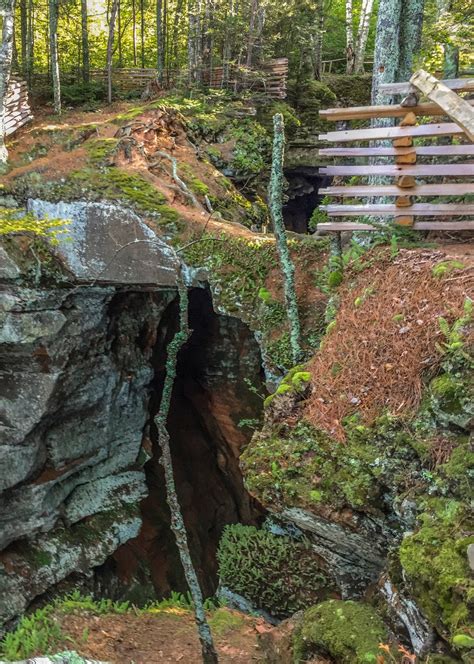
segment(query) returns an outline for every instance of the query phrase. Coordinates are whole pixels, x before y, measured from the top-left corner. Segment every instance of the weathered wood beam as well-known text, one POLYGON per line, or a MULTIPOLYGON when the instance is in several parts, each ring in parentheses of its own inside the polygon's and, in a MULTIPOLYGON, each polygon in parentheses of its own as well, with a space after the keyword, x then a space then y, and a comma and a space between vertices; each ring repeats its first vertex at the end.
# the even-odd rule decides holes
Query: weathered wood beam
MULTIPOLYGON (((360 120, 365 119, 392 117, 403 117, 407 112, 407 108, 398 104, 396 105, 386 105, 358 107, 338 108, 324 109, 319 112, 320 117, 328 121, 360 120)), ((411 107, 409 110, 419 116, 436 116, 445 115, 445 112, 435 103, 430 102, 411 107)), ((474 100, 469 100, 466 102, 474 107, 474 100)))
MULTIPOLYGON (((355 197, 374 197, 396 196, 405 194, 406 190, 394 184, 392 185, 355 185, 351 186, 337 185, 319 189, 318 193, 322 195, 337 196, 348 198, 355 197)), ((474 194, 474 183, 443 183, 442 185, 438 184, 419 184, 410 189, 410 195, 423 197, 456 196, 461 196, 469 194, 474 194)))
MULTIPOLYGON (((474 91, 474 78, 459 78, 457 79, 450 79, 442 80, 442 83, 452 90, 463 91, 474 91)), ((410 82, 401 82, 399 83, 395 83, 381 84, 379 87, 380 91, 386 95, 407 94, 412 90, 410 82)))
POLYGON ((470 104, 454 92, 442 82, 421 68, 410 78, 410 83, 436 104, 454 121, 462 128, 470 140, 474 142, 474 111, 470 104))
POLYGON ((325 211, 331 216, 396 216, 408 214, 415 216, 470 216, 474 214, 474 204, 443 204, 421 203, 416 203, 408 207, 401 208, 394 204, 342 205, 332 205, 332 204, 320 206, 320 209, 325 211))
MULTIPOLYGON (((447 231, 453 231, 474 230, 474 220, 468 220, 464 221, 450 221, 446 222, 426 221, 416 221, 412 228, 418 231, 428 230, 447 231)), ((317 233, 322 234, 329 232, 358 231, 366 231, 373 232, 381 229, 370 224, 351 222, 325 222, 317 224, 317 233)))
MULTIPOLYGON (((322 195, 336 196, 345 198, 399 196, 407 193, 405 189, 395 185, 355 185, 351 186, 337 185, 319 189, 318 193, 322 195)), ((418 184, 409 190, 410 195, 423 197, 456 196, 461 196, 469 194, 474 194, 474 183, 469 183, 464 183, 418 184)))
POLYGON ((414 150, 417 156, 451 156, 474 155, 474 144, 462 144, 458 145, 447 145, 404 147, 397 148, 391 147, 370 147, 338 148, 323 148, 318 151, 321 156, 346 157, 397 156, 411 154, 414 150))
POLYGON ((462 129, 455 123, 437 123, 411 127, 382 127, 366 129, 339 131, 330 132, 319 135, 319 140, 323 140, 333 142, 341 142, 364 141, 387 139, 395 139, 417 137, 424 137, 454 135, 459 135, 464 133, 462 129))
MULTIPOLYGON (((474 176, 474 164, 467 164, 441 164, 437 165, 433 164, 400 165, 394 164, 350 166, 332 166, 320 168, 319 173, 323 175, 338 176, 354 176, 356 175, 368 177, 372 175, 390 176, 397 177, 402 175, 415 176, 432 176, 455 177, 463 176, 470 177, 474 176)), ((442 188, 443 184, 438 186, 442 188)))

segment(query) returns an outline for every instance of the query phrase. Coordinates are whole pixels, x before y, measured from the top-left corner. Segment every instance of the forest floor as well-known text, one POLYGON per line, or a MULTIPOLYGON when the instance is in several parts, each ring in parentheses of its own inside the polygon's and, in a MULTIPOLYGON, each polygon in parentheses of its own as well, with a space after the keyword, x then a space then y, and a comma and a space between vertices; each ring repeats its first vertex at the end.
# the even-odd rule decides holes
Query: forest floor
MULTIPOLYGON (((64 640, 56 645, 56 650, 68 650, 72 648, 85 657, 115 664, 149 664, 171 662, 181 662, 185 664, 197 664, 201 661, 200 646, 192 613, 188 609, 171 608, 134 615, 131 611, 124 614, 95 615, 85 612, 79 612, 65 615, 60 618, 64 640)), ((220 663, 247 664, 263 661, 257 642, 258 634, 272 629, 263 619, 253 617, 221 607, 211 615, 210 622, 215 639, 220 663)))

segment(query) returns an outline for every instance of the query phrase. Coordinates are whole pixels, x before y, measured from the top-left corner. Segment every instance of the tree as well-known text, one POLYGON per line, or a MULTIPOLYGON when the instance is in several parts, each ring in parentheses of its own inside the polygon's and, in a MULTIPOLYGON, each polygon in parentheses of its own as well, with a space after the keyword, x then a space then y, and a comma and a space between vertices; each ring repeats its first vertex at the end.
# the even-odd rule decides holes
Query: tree
POLYGON ((289 251, 282 211, 283 195, 283 169, 285 144, 284 121, 282 113, 278 113, 273 117, 274 135, 272 165, 269 188, 269 205, 276 241, 277 250, 282 274, 287 314, 290 330, 290 341, 292 352, 292 358, 295 365, 301 360, 302 353, 301 348, 301 333, 295 285, 294 265, 289 251))
POLYGON ((109 20, 109 24, 107 48, 107 91, 109 104, 112 103, 112 70, 114 46, 115 25, 119 0, 112 0, 112 5, 109 20))
POLYGON ((353 24, 353 4, 352 0, 345 0, 345 4, 346 12, 345 16, 346 28, 346 73, 352 73, 354 69, 354 60, 355 54, 354 47, 353 24))
POLYGON ((195 569, 190 554, 186 530, 177 495, 174 477, 169 434, 167 428, 167 421, 171 403, 172 392, 176 374, 177 361, 179 352, 188 339, 190 333, 188 323, 188 295, 186 286, 181 275, 178 280, 180 321, 179 329, 168 346, 165 378, 159 410, 154 420, 158 433, 158 438, 161 451, 160 462, 164 470, 167 500, 171 515, 171 527, 174 534, 186 579, 193 601, 196 622, 201 645, 203 664, 216 664, 218 660, 209 626, 206 618, 202 594, 195 569))
POLYGON ((165 65, 165 35, 163 9, 163 0, 156 0, 156 22, 157 44, 157 70, 158 80, 162 83, 163 81, 165 65))
POLYGON ((89 82, 90 74, 90 57, 89 48, 88 25, 88 13, 87 0, 81 0, 81 32, 82 54, 82 70, 83 82, 87 84, 89 82))
POLYGON ((53 86, 54 108, 56 114, 61 115, 61 89, 59 64, 58 41, 58 35, 57 31, 58 27, 59 0, 49 0, 49 30, 50 50, 51 70, 53 86))
POLYGON ((6 100, 11 73, 13 50, 14 22, 15 0, 3 0, 3 7, 0 3, 0 17, 2 41, 0 45, 0 168, 6 164, 8 157, 8 152, 5 143, 5 128, 6 106, 6 100))
POLYGON ((354 72, 359 73, 364 71, 364 62, 370 25, 370 21, 372 14, 374 4, 374 0, 363 0, 360 16, 355 50, 354 67, 354 72))

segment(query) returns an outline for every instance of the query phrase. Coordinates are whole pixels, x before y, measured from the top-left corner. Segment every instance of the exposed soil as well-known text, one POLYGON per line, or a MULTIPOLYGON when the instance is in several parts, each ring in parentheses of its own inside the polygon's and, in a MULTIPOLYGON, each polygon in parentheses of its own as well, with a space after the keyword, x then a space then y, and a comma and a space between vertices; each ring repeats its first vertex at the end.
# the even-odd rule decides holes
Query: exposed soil
MULTIPOLYGON (((83 656, 113 664, 161 664, 165 662, 182 662, 182 664, 197 664, 201 663, 200 647, 195 624, 191 612, 181 609, 168 609, 157 613, 110 615, 96 616, 85 613, 65 615, 62 621, 62 628, 67 638, 58 648, 64 650, 73 648, 83 656)), ((219 609, 234 616, 236 626, 218 630, 214 635, 220 663, 247 664, 264 661, 257 645, 258 634, 270 628, 262 619, 253 618, 227 609, 219 609)))

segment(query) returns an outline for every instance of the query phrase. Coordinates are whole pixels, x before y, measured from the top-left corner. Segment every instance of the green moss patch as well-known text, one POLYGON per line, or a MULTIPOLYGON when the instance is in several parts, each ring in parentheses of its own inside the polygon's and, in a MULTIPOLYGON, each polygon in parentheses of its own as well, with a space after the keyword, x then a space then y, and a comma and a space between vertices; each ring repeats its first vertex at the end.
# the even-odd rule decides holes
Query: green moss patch
POLYGON ((311 655, 319 653, 328 654, 339 664, 368 664, 377 662, 377 657, 380 653, 379 644, 387 641, 388 634, 387 629, 372 607, 366 604, 352 601, 329 600, 305 611, 302 622, 294 633, 294 661, 298 663, 306 661, 311 655))
POLYGON ((424 612, 445 636, 450 637, 463 632, 462 627, 468 627, 470 621, 469 616, 474 604, 474 583, 467 559, 467 547, 474 542, 474 522, 468 506, 456 500, 447 498, 428 498, 423 501, 424 510, 419 519, 419 528, 412 534, 405 537, 399 549, 399 559, 413 593, 424 612))
POLYGON ((242 595, 253 603, 257 608, 264 609, 276 616, 287 616, 322 599, 331 588, 319 558, 313 551, 309 543, 293 540, 287 537, 274 535, 266 530, 259 530, 255 527, 236 524, 225 528, 218 550, 219 574, 221 582, 233 591, 242 595))

